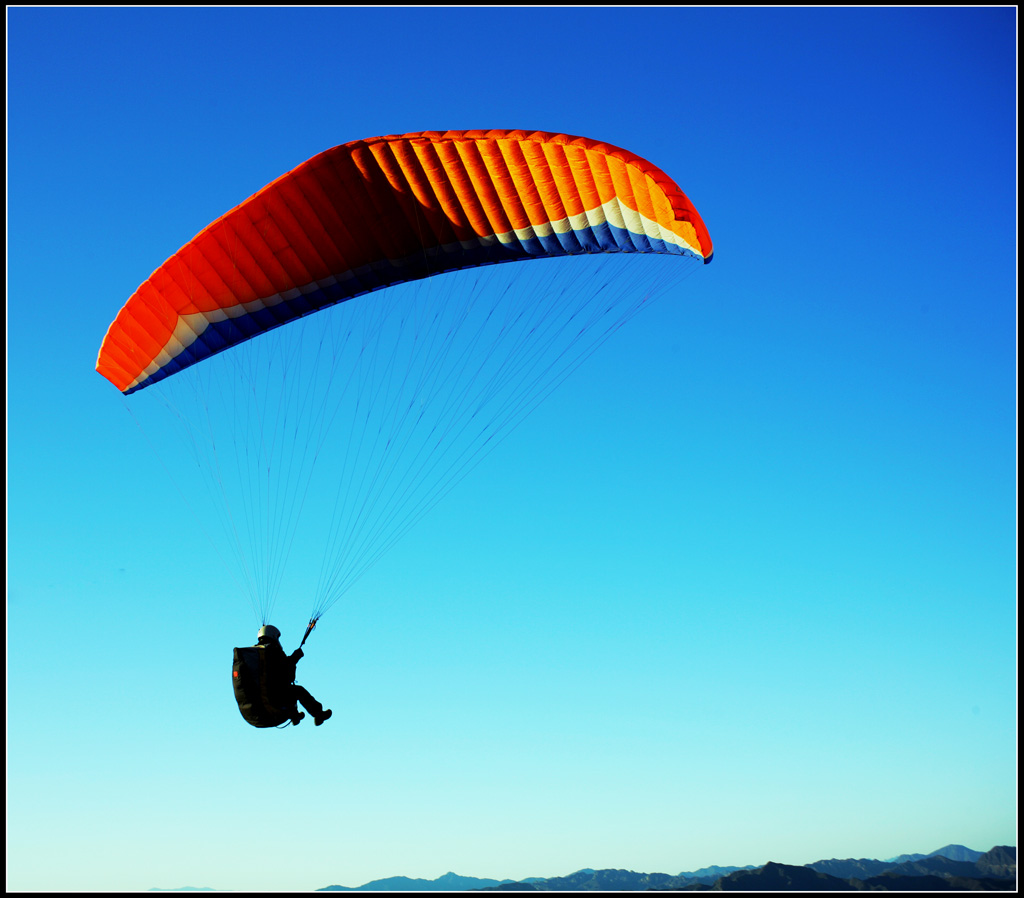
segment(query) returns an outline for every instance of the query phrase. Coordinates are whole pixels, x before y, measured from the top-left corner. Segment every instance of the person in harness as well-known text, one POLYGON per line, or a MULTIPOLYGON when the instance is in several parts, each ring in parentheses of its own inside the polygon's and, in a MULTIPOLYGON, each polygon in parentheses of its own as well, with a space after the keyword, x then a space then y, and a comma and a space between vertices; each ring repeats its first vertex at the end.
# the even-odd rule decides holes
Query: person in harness
POLYGON ((306 689, 294 683, 297 662, 304 656, 301 647, 290 655, 286 655, 280 643, 280 631, 271 624, 260 627, 256 646, 234 649, 233 681, 236 700, 243 718, 252 725, 258 727, 278 726, 290 720, 296 726, 306 716, 296 707, 299 703, 313 716, 315 725, 319 726, 332 716, 332 711, 324 708, 306 689))

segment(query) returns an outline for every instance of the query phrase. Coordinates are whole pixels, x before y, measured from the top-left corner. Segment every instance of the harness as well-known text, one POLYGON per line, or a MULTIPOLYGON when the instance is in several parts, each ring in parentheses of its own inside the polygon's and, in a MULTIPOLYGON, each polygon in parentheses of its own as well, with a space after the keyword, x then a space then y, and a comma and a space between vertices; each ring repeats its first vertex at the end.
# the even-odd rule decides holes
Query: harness
POLYGON ((250 725, 260 728, 277 727, 290 720, 297 713, 295 704, 285 707, 275 702, 270 679, 263 645, 234 648, 232 676, 235 698, 242 716, 250 725))

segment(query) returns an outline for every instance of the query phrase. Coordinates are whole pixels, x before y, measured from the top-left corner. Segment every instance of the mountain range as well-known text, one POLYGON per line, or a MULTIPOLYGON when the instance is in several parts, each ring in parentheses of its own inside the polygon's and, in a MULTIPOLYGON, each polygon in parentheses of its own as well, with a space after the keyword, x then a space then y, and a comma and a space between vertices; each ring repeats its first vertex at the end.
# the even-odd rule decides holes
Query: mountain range
POLYGON ((357 887, 330 885, 317 891, 680 891, 911 891, 1016 890, 1016 847, 998 846, 984 853, 958 845, 947 845, 928 854, 907 854, 884 860, 866 858, 830 859, 799 866, 770 862, 762 866, 728 867, 711 866, 674 875, 663 873, 639 873, 632 871, 583 869, 562 877, 545 878, 533 877, 517 881, 459 876, 451 872, 434 880, 393 877, 369 882, 357 887))

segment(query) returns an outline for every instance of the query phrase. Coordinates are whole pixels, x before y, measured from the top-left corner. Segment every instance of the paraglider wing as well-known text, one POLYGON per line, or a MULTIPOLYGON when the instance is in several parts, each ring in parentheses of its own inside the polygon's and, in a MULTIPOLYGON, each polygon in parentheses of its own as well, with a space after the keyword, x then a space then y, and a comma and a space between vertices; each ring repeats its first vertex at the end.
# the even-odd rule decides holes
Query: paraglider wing
POLYGON ((323 152, 287 173, 208 226, 155 271, 130 298, 110 326, 99 353, 96 369, 124 393, 130 394, 250 338, 328 306, 395 284, 474 266, 552 256, 612 252, 672 253, 710 261, 713 247, 701 218, 678 186, 658 168, 627 151, 585 138, 541 132, 491 130, 414 133, 359 140, 323 152))

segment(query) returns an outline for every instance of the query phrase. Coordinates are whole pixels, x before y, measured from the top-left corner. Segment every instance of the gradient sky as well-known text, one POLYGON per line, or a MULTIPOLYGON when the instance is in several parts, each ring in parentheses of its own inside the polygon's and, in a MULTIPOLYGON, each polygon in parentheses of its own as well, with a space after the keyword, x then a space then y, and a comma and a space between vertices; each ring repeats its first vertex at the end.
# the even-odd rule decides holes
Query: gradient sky
MULTIPOLYGON (((885 857, 958 843, 980 850, 1016 842, 1016 9, 715 9, 613 8, 8 9, 7 882, 8 890, 309 889, 394 876, 552 877, 588 867, 674 873, 713 864, 808 863, 826 857, 885 857), (624 328, 331 610, 309 642, 298 679, 336 711, 325 727, 259 731, 240 720, 227 679, 231 647, 253 642, 253 613, 94 359, 108 324, 138 283, 207 223, 310 155, 357 138, 422 129, 525 128, 584 135, 628 148, 670 173, 700 210, 715 242, 715 260, 624 328)), ((306 599, 283 597, 279 621, 287 649, 300 638, 306 599)))

